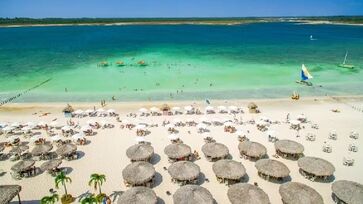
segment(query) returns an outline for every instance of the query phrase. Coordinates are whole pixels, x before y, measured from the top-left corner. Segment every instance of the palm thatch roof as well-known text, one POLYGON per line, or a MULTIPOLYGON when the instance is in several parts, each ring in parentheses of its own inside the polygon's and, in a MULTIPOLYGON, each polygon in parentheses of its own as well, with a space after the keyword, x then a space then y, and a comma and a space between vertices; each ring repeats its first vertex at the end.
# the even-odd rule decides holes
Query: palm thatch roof
POLYGON ((13 199, 16 196, 20 193, 21 189, 22 189, 20 185, 0 185, 0 203, 10 203, 13 199))
POLYGON ((135 162, 128 165, 125 168, 122 172, 123 177, 125 181, 133 185, 140 185, 145 183, 149 181, 153 178, 155 174, 155 170, 152 164, 151 164, 147 162, 141 162, 135 162))
POLYGON ((248 108, 251 109, 255 109, 259 107, 253 102, 252 102, 248 104, 248 108))
POLYGON ((184 144, 179 144, 180 143, 176 144, 171 144, 165 147, 164 152, 169 158, 176 159, 189 156, 191 153, 191 149, 188 145, 184 144))
POLYGON ((316 176, 330 176, 334 174, 335 168, 331 163, 323 159, 314 157, 303 157, 298 160, 298 166, 304 171, 310 174, 312 174, 316 176))
POLYGON ((213 198, 211 193, 205 188, 200 186, 194 185, 185 185, 177 190, 174 194, 173 197, 173 203, 176 204, 214 204, 215 202, 213 198))
POLYGON ((31 154, 34 156, 39 156, 47 153, 52 150, 53 146, 50 144, 39 144, 41 145, 37 145, 32 149, 31 154))
POLYGON ((117 204, 156 204, 157 202, 157 197, 154 191, 149 188, 145 187, 134 187, 124 192, 119 198, 117 202, 117 204))
POLYGON ((172 178, 182 181, 188 180, 192 180, 197 179, 200 173, 200 167, 197 165, 189 161, 180 161, 172 164, 168 169, 168 171, 172 178))
POLYGON ((160 109, 162 110, 160 111, 170 111, 171 108, 170 107, 168 104, 163 104, 160 109))
POLYGON ((232 204, 270 204, 270 201, 268 195, 260 188, 254 185, 242 183, 231 185, 227 193, 229 199, 232 204))
POLYGON ((213 158, 223 158, 229 155, 229 151, 227 147, 224 144, 212 142, 213 143, 207 143, 202 146, 202 152, 207 156, 213 158))
POLYGON ((331 187, 334 194, 342 201, 346 203, 353 204, 361 204, 363 200, 363 185, 359 183, 351 181, 344 180, 340 180, 335 182, 334 182, 331 187))
POLYGON ((296 182, 289 182, 284 184, 280 185, 279 190, 279 192, 282 198, 283 203, 288 204, 324 204, 323 199, 321 195, 314 189, 304 184, 296 182))
POLYGON ((241 155, 244 155, 255 158, 260 158, 266 155, 267 151, 266 147, 263 145, 259 143, 255 142, 248 141, 244 141, 240 143, 239 142, 238 148, 240 152, 241 155))
POLYGON ((19 146, 14 147, 8 152, 11 154, 20 154, 25 151, 29 149, 29 146, 25 145, 21 145, 19 146))
POLYGON ((74 111, 73 107, 71 105, 67 104, 67 105, 63 110, 63 112, 68 112, 69 113, 74 111))
POLYGON ((281 178, 289 176, 290 171, 287 166, 283 163, 279 161, 270 159, 259 159, 255 164, 255 166, 259 172, 265 175, 271 176, 277 178, 281 178))
POLYGON ((40 167, 40 168, 42 171, 46 171, 51 170, 58 167, 62 162, 62 160, 58 159, 53 159, 55 160, 50 160, 43 163, 40 167))
POLYGON ((246 170, 242 163, 232 160, 226 159, 224 160, 220 160, 213 164, 213 170, 217 177, 222 178, 236 180, 241 179, 246 174, 246 170))
POLYGON ((302 154, 304 150, 304 146, 301 144, 297 142, 290 140, 280 140, 275 142, 275 149, 283 153, 292 154, 302 154))
POLYGON ((57 151, 56 149, 56 154, 63 156, 69 155, 75 152, 76 152, 77 148, 77 146, 76 145, 67 143, 68 144, 63 144, 62 146, 58 147, 57 151))
POLYGON ((15 172, 20 172, 28 169, 34 165, 35 163, 35 161, 33 160, 24 160, 20 161, 15 164, 11 167, 11 170, 15 172))
POLYGON ((131 159, 131 160, 138 161, 144 160, 148 159, 152 157, 154 153, 154 149, 151 145, 147 144, 135 144, 127 149, 126 153, 127 157, 131 159))

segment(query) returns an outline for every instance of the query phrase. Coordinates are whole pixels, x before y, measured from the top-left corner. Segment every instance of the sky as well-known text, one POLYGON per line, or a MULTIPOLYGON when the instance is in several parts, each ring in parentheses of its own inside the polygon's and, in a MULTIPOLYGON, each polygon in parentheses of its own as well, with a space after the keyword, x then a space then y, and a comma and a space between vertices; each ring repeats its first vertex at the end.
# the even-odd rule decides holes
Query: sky
POLYGON ((341 15, 363 15, 363 0, 0 0, 0 17, 29 17, 34 18, 57 17, 65 18, 96 17, 106 18, 117 17, 123 18, 128 17, 132 18, 135 17, 225 17, 276 16, 318 16, 341 15))

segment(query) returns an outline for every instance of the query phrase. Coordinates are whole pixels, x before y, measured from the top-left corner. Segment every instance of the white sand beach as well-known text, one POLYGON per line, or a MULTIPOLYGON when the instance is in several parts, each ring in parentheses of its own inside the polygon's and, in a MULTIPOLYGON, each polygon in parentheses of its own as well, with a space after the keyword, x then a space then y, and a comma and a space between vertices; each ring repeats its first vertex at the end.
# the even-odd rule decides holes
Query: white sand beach
MULTIPOLYGON (((227 118, 244 124, 233 124, 237 130, 242 130, 250 141, 259 142, 267 148, 267 153, 270 159, 275 159, 286 164, 290 171, 291 181, 300 182, 312 187, 321 194, 325 203, 333 203, 331 196, 331 186, 334 181, 341 180, 349 180, 363 183, 363 158, 361 154, 363 142, 363 97, 343 97, 338 101, 323 97, 321 98, 306 98, 295 101, 287 99, 211 101, 211 105, 217 110, 218 106, 236 106, 242 109, 244 113, 233 114, 204 114, 205 107, 209 106, 203 101, 141 102, 108 103, 104 109, 114 109, 119 115, 120 120, 128 120, 136 124, 141 123, 158 124, 158 127, 146 127, 151 133, 144 138, 153 146, 155 154, 151 162, 156 169, 155 181, 152 188, 158 197, 160 203, 173 203, 173 197, 165 192, 169 190, 172 195, 180 186, 172 182, 169 173, 163 167, 169 168, 170 164, 164 152, 164 148, 170 143, 167 128, 162 125, 163 121, 172 121, 177 118, 183 121, 190 118, 199 123, 201 118, 205 117, 210 120, 217 118, 223 120, 227 118), (303 177, 299 172, 297 161, 272 157, 275 153, 274 143, 269 142, 266 132, 259 131, 255 125, 246 122, 252 120, 258 121, 262 116, 278 122, 270 124, 268 129, 276 131, 276 136, 279 140, 286 139, 296 141, 304 146, 304 155, 322 158, 332 163, 335 168, 333 180, 328 182, 311 181, 303 177), (203 115, 183 115, 139 116, 139 108, 161 107, 165 102, 171 107, 192 105, 202 111, 203 115), (292 121, 302 113, 306 116, 308 123, 301 123, 302 128, 299 132, 300 137, 296 137, 297 131, 290 129, 290 124, 286 122, 287 113, 292 121), (257 104, 261 112, 257 114, 249 113, 247 106, 252 101, 257 104), (355 160, 353 166, 343 166, 343 157, 349 157, 355 160), (332 152, 328 153, 321 151, 325 142, 331 145, 332 152), (316 141, 307 141, 305 136, 310 133, 316 135, 316 141), (357 140, 349 137, 351 131, 358 132, 360 136, 357 140), (347 151, 350 144, 358 146, 358 152, 347 151), (337 134, 336 140, 329 139, 329 133, 335 130, 337 134), (130 113, 137 113, 137 118, 126 117, 130 113), (318 129, 311 128, 313 124, 318 124, 318 129), (335 108, 340 112, 332 112, 335 108)), ((94 129, 95 135, 86 137, 91 143, 84 145, 77 145, 80 158, 71 161, 63 160, 61 167, 67 167, 68 176, 72 178, 72 183, 67 185, 69 193, 78 198, 75 203, 79 203, 79 196, 87 192, 96 193, 92 186, 88 186, 89 177, 93 173, 105 174, 107 180, 102 186, 102 190, 108 195, 127 190, 122 175, 122 170, 131 162, 126 155, 126 149, 136 143, 136 129, 119 128, 122 123, 116 121, 116 117, 87 117, 71 119, 82 127, 89 119, 100 122, 104 120, 113 124, 115 128, 94 129)), ((65 118, 62 110, 66 103, 25 103, 23 104, 11 104, 0 107, 0 121, 9 124, 16 122, 22 124, 43 121, 49 124, 56 119, 58 125, 66 125, 69 118, 65 118), (40 116, 45 113, 50 113, 44 116, 40 116)), ((255 162, 241 158, 238 148, 239 141, 236 133, 225 133, 223 126, 208 125, 209 136, 228 147, 232 159, 242 163, 246 169, 247 176, 243 182, 251 184, 257 183, 260 188, 268 194, 271 204, 282 204, 279 192, 280 183, 276 183, 265 180, 259 176, 255 167, 255 162)), ((198 184, 208 189, 217 203, 230 203, 227 195, 228 185, 218 183, 212 168, 213 162, 207 161, 200 149, 205 143, 201 134, 197 132, 197 127, 176 127, 183 142, 199 153, 201 159, 193 162, 199 166, 201 171, 198 184)), ((23 186, 20 195, 23 203, 38 203, 42 197, 49 194, 49 189, 54 188, 54 178, 46 172, 40 174, 33 177, 16 180, 12 178, 10 169, 16 162, 8 160, 0 161, 0 170, 5 172, 0 178, 0 184, 17 184, 23 186)), ((100 108, 100 104, 92 103, 72 103, 72 108, 82 110, 100 108)), ((0 143, 8 141, 4 133, 0 138, 0 143)), ((40 133, 50 140, 44 130, 33 130, 40 133)), ((36 161, 35 166, 39 167, 44 161, 36 161)), ((63 189, 55 189, 62 196, 63 189)), ((8 152, 11 148, 7 146, 3 152, 8 152)), ((30 141, 21 136, 20 141, 30 141)), ((112 198, 115 204, 118 198, 114 196, 112 198)), ((35 146, 29 142, 30 150, 35 146)), ((60 129, 54 131, 60 134, 60 129)), ((52 151, 56 150, 55 145, 52 151)))

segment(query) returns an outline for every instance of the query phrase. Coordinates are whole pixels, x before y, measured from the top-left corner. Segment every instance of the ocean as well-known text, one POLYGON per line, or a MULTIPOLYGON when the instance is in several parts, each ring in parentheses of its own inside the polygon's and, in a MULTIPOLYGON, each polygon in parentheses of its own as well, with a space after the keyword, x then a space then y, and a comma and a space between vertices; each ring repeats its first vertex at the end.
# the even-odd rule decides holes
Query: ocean
POLYGON ((290 23, 255 23, 257 24, 229 25, 134 25, 112 26, 64 26, 0 28, 0 102, 13 97, 13 102, 90 102, 104 100, 110 101, 113 96, 116 101, 231 99, 260 98, 288 98, 295 90, 303 96, 342 95, 363 95, 363 26, 327 25, 309 25, 290 23), (300 70, 303 63, 307 66, 314 78, 311 80, 313 87, 302 86, 294 82, 300 79, 300 70), (348 63, 356 65, 354 71, 336 66, 343 61, 346 51, 348 51, 348 63), (102 61, 108 62, 109 66, 97 66, 102 61), (116 61, 123 61, 125 66, 117 66, 116 61), (143 60, 147 66, 141 66, 137 63, 143 60), (315 40, 310 40, 311 34, 315 40))

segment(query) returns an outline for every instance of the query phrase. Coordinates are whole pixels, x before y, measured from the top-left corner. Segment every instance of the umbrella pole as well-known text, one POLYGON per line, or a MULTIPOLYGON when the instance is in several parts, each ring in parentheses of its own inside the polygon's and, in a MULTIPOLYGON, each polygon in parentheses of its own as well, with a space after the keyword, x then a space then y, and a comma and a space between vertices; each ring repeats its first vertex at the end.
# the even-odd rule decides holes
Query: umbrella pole
POLYGON ((20 194, 19 192, 17 196, 18 198, 18 203, 21 204, 20 194))

